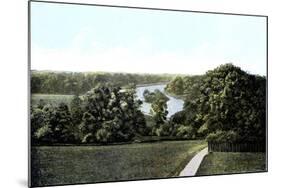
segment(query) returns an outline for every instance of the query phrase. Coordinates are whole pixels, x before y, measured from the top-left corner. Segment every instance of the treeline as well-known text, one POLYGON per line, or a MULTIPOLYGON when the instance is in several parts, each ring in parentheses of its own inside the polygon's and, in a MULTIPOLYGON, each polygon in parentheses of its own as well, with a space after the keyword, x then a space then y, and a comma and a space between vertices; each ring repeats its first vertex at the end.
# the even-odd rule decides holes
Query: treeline
POLYGON ((31 71, 31 93, 59 94, 83 94, 86 92, 99 85, 108 85, 120 87, 131 87, 137 84, 145 84, 161 82, 168 82, 175 76, 166 74, 159 75, 149 74, 138 74, 116 73, 101 73, 97 72, 93 73, 71 72, 59 72, 37 71, 31 71))
POLYGON ((77 143, 103 143, 124 142, 129 141, 137 134, 145 134, 145 126, 146 124, 144 116, 139 109, 142 101, 134 100, 134 90, 122 90, 118 87, 107 87, 101 86, 93 89, 82 96, 74 96, 69 107, 66 104, 62 103, 56 106, 53 106, 49 104, 40 103, 31 107, 31 128, 32 144, 77 143))
POLYGON ((98 143, 103 144, 119 142, 129 142, 144 136, 151 136, 168 137, 178 139, 199 139, 206 138, 209 142, 216 143, 265 143, 266 135, 266 78, 262 76, 252 75, 231 64, 225 64, 200 76, 177 77, 167 85, 166 91, 176 95, 181 95, 185 102, 183 110, 172 115, 168 120, 167 101, 162 92, 145 92, 146 97, 151 98, 151 116, 145 116, 140 110, 141 101, 136 100, 134 87, 125 89, 115 86, 103 85, 99 85, 82 95, 75 95, 69 105, 62 103, 55 106, 42 101, 31 107, 31 132, 33 144, 76 143, 98 143))
POLYGON ((72 144, 105 144, 123 142, 130 142, 136 140, 142 140, 142 137, 158 136, 159 137, 169 137, 172 139, 195 139, 194 129, 187 129, 182 125, 174 125, 175 118, 167 119, 167 100, 161 95, 156 95, 151 103, 151 116, 145 116, 140 110, 141 101, 135 99, 135 89, 122 89, 118 87, 98 86, 81 96, 75 95, 68 106, 66 103, 52 104, 42 100, 35 104, 31 108, 31 136, 33 145, 72 144))
POLYGON ((182 127, 173 127, 174 119, 170 120, 167 119, 167 100, 163 99, 161 94, 156 96, 151 104, 151 116, 145 116, 140 110, 141 101, 135 99, 135 89, 122 89, 118 87, 98 86, 81 96, 75 95, 72 99, 69 105, 62 103, 54 105, 45 101, 41 100, 31 107, 31 136, 33 145, 72 144, 105 144, 123 142, 130 142, 134 140, 141 140, 142 137, 153 136, 163 137, 164 136, 176 139, 195 139, 192 132, 182 127))
POLYGON ((252 75, 231 64, 224 64, 213 70, 209 71, 204 76, 196 76, 178 77, 168 84, 165 91, 178 95, 182 95, 185 100, 184 110, 176 114, 172 117, 176 123, 176 127, 180 124, 184 125, 183 130, 188 129, 195 129, 195 135, 201 137, 206 137, 209 142, 224 143, 241 143, 245 142, 256 143, 264 143, 266 138, 266 79, 264 76, 252 75))

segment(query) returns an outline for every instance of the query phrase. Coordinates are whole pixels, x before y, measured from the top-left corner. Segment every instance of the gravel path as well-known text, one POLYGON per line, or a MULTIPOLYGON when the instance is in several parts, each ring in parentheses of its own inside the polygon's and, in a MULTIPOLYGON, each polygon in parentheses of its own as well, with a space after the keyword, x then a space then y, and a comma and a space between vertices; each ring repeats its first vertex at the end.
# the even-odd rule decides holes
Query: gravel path
POLYGON ((193 157, 181 172, 179 176, 195 176, 197 171, 199 168, 201 163, 204 158, 208 153, 208 147, 206 147, 193 157))

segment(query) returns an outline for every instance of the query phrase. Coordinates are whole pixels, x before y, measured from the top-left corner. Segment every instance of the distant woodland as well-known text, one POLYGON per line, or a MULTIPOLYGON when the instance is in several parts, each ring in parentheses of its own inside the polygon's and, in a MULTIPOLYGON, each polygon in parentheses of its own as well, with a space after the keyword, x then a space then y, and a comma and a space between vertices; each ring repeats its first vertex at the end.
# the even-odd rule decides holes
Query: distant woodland
POLYGON ((138 84, 145 84, 163 82, 168 82, 176 75, 166 74, 157 75, 153 74, 137 74, 117 73, 113 73, 91 72, 87 73, 71 72, 60 72, 38 71, 32 71, 31 76, 31 93, 58 94, 83 94, 97 86, 102 85, 122 87, 130 87, 134 86, 138 84))
POLYGON ((138 141, 148 137, 154 137, 174 139, 200 139, 204 138, 211 142, 243 143, 242 142, 264 143, 266 138, 266 77, 250 74, 231 64, 225 64, 207 72, 203 75, 189 76, 161 75, 151 75, 100 73, 80 73, 46 72, 33 71, 31 79, 31 94, 39 93, 48 94, 72 94, 69 104, 60 101, 55 105, 41 99, 37 103, 33 103, 31 109, 31 132, 33 144, 53 144, 57 143, 66 144, 96 143, 101 144, 138 141), (167 97, 159 91, 145 93, 145 100, 151 104, 151 116, 144 115, 140 110, 141 101, 135 98, 135 88, 136 84, 168 82, 165 89, 165 93, 184 99, 184 109, 167 119, 167 97))

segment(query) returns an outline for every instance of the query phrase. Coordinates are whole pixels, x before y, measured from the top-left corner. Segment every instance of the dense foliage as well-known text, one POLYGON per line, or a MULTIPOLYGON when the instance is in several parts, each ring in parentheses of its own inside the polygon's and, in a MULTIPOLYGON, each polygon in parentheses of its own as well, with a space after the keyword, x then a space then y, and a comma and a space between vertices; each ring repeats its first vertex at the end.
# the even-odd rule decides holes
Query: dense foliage
POLYGON ((103 143, 129 141, 137 134, 144 134, 146 130, 146 124, 144 116, 138 108, 142 101, 134 100, 134 90, 122 90, 118 87, 107 87, 101 86, 93 89, 82 96, 74 96, 69 109, 68 106, 63 103, 57 106, 53 106, 49 104, 39 104, 33 107, 31 113, 31 122, 33 143, 103 143))
POLYGON ((144 90, 143 94, 145 101, 145 102, 150 103, 156 102, 155 101, 160 99, 166 102, 170 99, 163 93, 160 90, 156 89, 155 91, 151 92, 150 91, 146 89, 147 90, 144 90))
POLYGON ((169 130, 169 125, 166 123, 168 111, 167 110, 167 105, 166 101, 160 98, 158 98, 152 103, 151 108, 151 113, 153 117, 154 123, 154 125, 152 131, 152 135, 163 136, 169 135, 168 128, 169 130))
POLYGON ((239 68, 230 64, 222 65, 215 69, 207 72, 202 86, 200 90, 200 97, 197 101, 199 106, 198 110, 197 119, 201 125, 199 132, 206 134, 209 141, 228 142, 265 142, 266 120, 266 81, 265 77, 248 74, 239 68))
MULTIPOLYGON (((141 101, 135 99, 135 86, 140 80, 144 81, 147 77, 137 77, 135 83, 127 80, 125 84, 124 78, 128 78, 131 74, 113 74, 102 74, 101 78, 98 74, 89 76, 78 73, 72 77, 76 79, 85 76, 80 83, 87 83, 88 79, 95 78, 92 84, 97 86, 82 95, 75 94, 68 104, 63 103, 59 104, 48 102, 41 100, 33 105, 31 111, 31 133, 33 143, 108 143, 133 141, 135 137, 150 136, 167 137, 179 139, 199 139, 206 138, 209 142, 224 143, 241 143, 245 142, 258 143, 264 143, 266 138, 266 81, 265 77, 250 74, 231 64, 225 64, 200 76, 175 77, 165 88, 166 92, 178 96, 184 100, 184 106, 183 110, 174 114, 168 120, 167 102, 169 98, 165 94, 158 90, 152 92, 145 90, 143 94, 146 102, 151 103, 151 114, 145 116, 140 110, 141 101), (112 79, 112 84, 101 84, 102 82, 106 83, 112 79), (123 85, 122 89, 117 85, 123 85)), ((42 76, 58 77, 63 75, 67 78, 72 78, 70 73, 49 74, 40 72, 32 75, 38 78, 42 76)), ((44 83, 39 90, 52 92, 57 87, 51 83, 44 83)), ((79 93, 90 86, 84 87, 71 85, 73 91, 80 91, 74 93, 79 93)), ((70 92, 64 84, 59 92, 70 92)), ((153 77, 154 81, 165 77, 153 77)))
POLYGON ((185 101, 185 105, 183 110, 172 115, 169 122, 171 126, 171 135, 179 138, 192 139, 198 138, 202 138, 202 134, 198 133, 198 128, 199 130, 200 125, 196 120, 198 111, 197 110, 197 104, 194 102, 185 101))
POLYGON ((169 83, 165 89, 167 92, 178 95, 185 99, 184 110, 173 115, 170 121, 173 128, 172 134, 178 136, 185 132, 184 137, 194 138, 195 137, 206 137, 208 141, 215 142, 229 142, 233 143, 242 142, 251 142, 260 143, 265 141, 266 121, 266 81, 265 77, 250 74, 231 64, 224 64, 213 70, 209 71, 204 75, 200 76, 195 76, 177 77, 169 83))
POLYGON ((33 107, 31 110, 31 134, 33 143, 64 143, 75 142, 75 135, 74 135, 72 119, 68 106, 62 103, 58 106, 54 107, 50 105, 45 105, 42 109, 42 106, 33 107))
POLYGON ((34 93, 57 94, 83 94, 86 92, 99 85, 108 85, 120 87, 125 87, 134 85, 139 84, 153 83, 162 82, 166 82, 170 80, 174 75, 163 74, 159 75, 149 74, 145 74, 111 73, 105 73, 91 72, 87 73, 77 72, 59 72, 37 71, 32 71, 31 78, 31 92, 34 93))
POLYGON ((141 103, 140 101, 134 101, 134 91, 123 91, 115 87, 111 88, 105 87, 99 87, 87 92, 84 98, 85 103, 84 108, 84 112, 80 129, 83 133, 83 137, 82 142, 97 142, 104 143, 113 142, 128 141, 132 139, 136 133, 141 133, 145 125, 145 121, 144 116, 138 108, 141 103))
POLYGON ((167 93, 173 94, 179 96, 184 96, 185 100, 188 101, 192 101, 196 99, 200 94, 200 85, 201 87, 203 83, 203 79, 205 75, 196 75, 192 76, 186 76, 182 77, 178 76, 174 78, 171 82, 168 83, 165 89, 167 93))

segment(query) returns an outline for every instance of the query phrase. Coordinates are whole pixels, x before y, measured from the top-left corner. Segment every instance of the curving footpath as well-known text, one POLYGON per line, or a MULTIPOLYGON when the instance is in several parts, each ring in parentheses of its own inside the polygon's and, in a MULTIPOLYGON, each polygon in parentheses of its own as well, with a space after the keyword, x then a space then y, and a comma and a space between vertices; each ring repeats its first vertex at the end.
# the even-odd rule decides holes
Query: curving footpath
POLYGON ((193 157, 181 172, 179 175, 180 176, 195 176, 197 171, 199 168, 201 163, 204 158, 208 153, 208 147, 206 147, 193 157))

